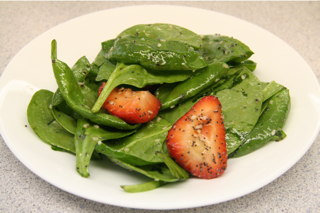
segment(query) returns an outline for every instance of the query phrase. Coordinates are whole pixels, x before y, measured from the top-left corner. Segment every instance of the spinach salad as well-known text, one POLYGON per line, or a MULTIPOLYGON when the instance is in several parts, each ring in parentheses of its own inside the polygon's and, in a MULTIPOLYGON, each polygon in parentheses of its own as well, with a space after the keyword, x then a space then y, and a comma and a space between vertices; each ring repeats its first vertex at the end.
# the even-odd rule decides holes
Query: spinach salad
POLYGON ((28 122, 39 138, 50 145, 53 150, 75 154, 75 169, 83 177, 89 177, 89 165, 91 160, 108 159, 122 167, 142 174, 150 178, 150 182, 134 185, 121 186, 126 192, 139 192, 151 190, 169 183, 186 180, 193 175, 176 162, 170 155, 166 143, 169 131, 173 131, 176 122, 188 112, 204 97, 215 96, 220 102, 225 133, 224 135, 227 153, 227 158, 237 158, 248 154, 262 147, 269 142, 282 140, 286 135, 283 129, 290 110, 290 97, 288 88, 274 81, 268 82, 260 81, 254 73, 257 64, 249 59, 254 53, 248 46, 235 38, 221 35, 199 35, 180 26, 156 23, 135 25, 123 31, 115 38, 102 42, 100 51, 92 63, 84 55, 71 67, 57 58, 57 43, 54 39, 51 44, 51 56, 53 71, 58 87, 57 91, 39 90, 33 95, 27 110, 28 122), (147 91, 161 103, 156 111, 148 110, 149 114, 141 114, 139 119, 144 115, 150 119, 143 122, 131 123, 112 113, 113 111, 104 107, 107 103, 111 106, 114 101, 107 101, 111 94, 119 94, 125 89, 134 94, 147 91))

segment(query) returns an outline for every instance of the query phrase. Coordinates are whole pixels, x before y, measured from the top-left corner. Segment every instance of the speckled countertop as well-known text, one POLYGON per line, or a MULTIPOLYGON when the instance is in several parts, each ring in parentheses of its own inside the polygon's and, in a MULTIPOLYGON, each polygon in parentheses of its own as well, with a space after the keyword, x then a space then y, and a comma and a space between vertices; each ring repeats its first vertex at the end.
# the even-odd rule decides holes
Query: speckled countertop
MULTIPOLYGON (((260 26, 276 35, 293 47, 308 63, 319 81, 320 77, 320 2, 313 1, 311 2, 24 2, 0 2, 0 75, 17 52, 34 38, 51 28, 70 19, 99 10, 129 5, 148 4, 162 4, 183 5, 208 9, 231 15, 243 19, 260 26)), ((169 212, 320 212, 320 138, 319 134, 314 143, 302 159, 283 175, 268 185, 246 196, 230 201, 215 205, 192 209, 174 210, 169 212)), ((146 210, 129 209, 101 204, 72 195, 53 186, 35 175, 18 160, 10 151, 0 136, 0 212, 150 212, 146 210)))

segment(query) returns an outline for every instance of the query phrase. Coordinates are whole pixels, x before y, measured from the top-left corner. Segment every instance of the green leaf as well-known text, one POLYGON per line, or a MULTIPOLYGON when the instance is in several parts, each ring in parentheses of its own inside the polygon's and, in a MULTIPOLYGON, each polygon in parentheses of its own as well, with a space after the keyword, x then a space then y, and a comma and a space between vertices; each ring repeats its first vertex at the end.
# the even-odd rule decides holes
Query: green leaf
MULTIPOLYGON (((88 60, 85 56, 83 56, 77 61, 71 69, 74 75, 74 76, 78 82, 83 82, 90 71, 90 64, 88 60)), ((64 99, 59 89, 58 87, 53 97, 52 104, 53 106, 57 106, 58 105, 64 101, 64 99)))
POLYGON ((175 177, 171 172, 166 166, 165 164, 159 164, 152 166, 135 166, 124 162, 118 159, 111 158, 109 157, 110 160, 116 164, 126 169, 140 173, 156 181, 175 182, 182 180, 180 179, 175 177))
POLYGON ((239 63, 249 58, 253 53, 249 47, 240 41, 234 38, 217 34, 215 35, 204 35, 203 38, 203 42, 202 46, 199 50, 200 55, 201 54, 208 64, 219 61, 220 62, 230 62, 239 63))
POLYGON ((226 140, 228 153, 232 152, 241 145, 242 141, 245 137, 251 131, 258 120, 260 115, 262 103, 263 95, 262 91, 263 85, 257 77, 249 70, 245 68, 237 75, 233 81, 237 83, 234 87, 217 92, 215 95, 219 100, 222 106, 222 111, 224 118, 224 123, 226 130, 226 140))
POLYGON ((53 94, 51 91, 45 90, 42 89, 36 92, 33 96, 28 106, 27 111, 27 115, 28 121, 30 125, 33 130, 38 136, 41 139, 45 142, 57 148, 57 149, 64 150, 68 152, 75 153, 75 147, 74 142, 73 135, 64 129, 54 118, 51 112, 52 107, 51 102, 53 94))
MULTIPOLYGON (((198 71, 198 74, 187 80, 180 83, 172 89, 170 93, 166 97, 161 100, 162 105, 161 110, 172 108, 176 105, 185 101, 193 97, 198 94, 200 94, 208 88, 211 87, 227 74, 228 69, 229 71, 229 67, 226 63, 217 62, 210 65, 202 70, 198 71)), ((160 93, 161 86, 158 91, 160 93)), ((168 85, 163 85, 164 88, 168 85)), ((162 96, 161 93, 157 96, 162 96)))
POLYGON ((156 71, 150 71, 139 65, 126 65, 123 63, 118 63, 115 70, 111 74, 98 99, 92 109, 93 113, 98 112, 105 101, 114 88, 120 85, 124 84, 134 86, 138 88, 142 88, 148 85, 168 83, 183 81, 190 77, 192 72, 188 72, 167 74, 162 72, 156 71))
POLYGON ((171 158, 166 154, 160 152, 156 152, 156 153, 159 157, 163 159, 163 161, 168 167, 173 175, 180 180, 184 180, 189 178, 189 176, 188 172, 175 163, 172 158, 171 158))
POLYGON ((263 102, 270 98, 271 97, 278 92, 285 88, 284 86, 279 84, 274 81, 271 81, 265 88, 264 86, 263 93, 263 102))
POLYGON ((207 64, 201 55, 191 47, 181 42, 177 41, 172 41, 153 39, 142 37, 126 36, 117 38, 115 42, 114 46, 107 55, 107 58, 110 60, 120 61, 127 64, 139 64, 143 66, 148 69, 155 70, 160 70, 164 72, 178 71, 197 70, 207 66, 207 64))
POLYGON ((157 23, 153 24, 141 24, 133 26, 121 32, 118 36, 118 38, 120 37, 127 36, 131 36, 149 38, 153 39, 171 41, 178 41, 185 44, 189 45, 195 48, 199 48, 201 46, 202 42, 201 36, 195 33, 190 30, 176 25, 163 23, 157 23))
POLYGON ((156 152, 163 152, 163 144, 166 138, 168 132, 171 126, 166 120, 156 117, 153 121, 144 124, 133 134, 127 137, 122 138, 115 140, 111 140, 97 145, 96 150, 100 153, 112 158, 119 159, 124 162, 134 165, 141 166, 151 164, 160 163, 164 162, 156 154, 156 152))
POLYGON ((131 193, 143 192, 152 190, 160 187, 161 186, 166 184, 166 182, 164 181, 152 181, 148 182, 134 185, 122 185, 121 188, 125 191, 131 193))
POLYGON ((64 129, 73 134, 75 134, 76 130, 76 123, 75 119, 68 115, 52 107, 52 114, 56 120, 64 129))
POLYGON ((126 131, 122 131, 115 129, 104 129, 97 125, 94 125, 90 122, 84 119, 78 119, 75 137, 76 155, 76 168, 79 174, 84 177, 89 177, 89 164, 91 157, 94 152, 96 145, 102 143, 103 140, 108 140, 117 138, 121 138, 132 134, 136 130, 126 131))
POLYGON ((117 65, 115 65, 108 60, 106 60, 105 63, 104 63, 99 67, 99 71, 97 76, 95 80, 97 81, 108 80, 113 71, 115 70, 116 66, 117 65))
MULTIPOLYGON (((86 96, 82 92, 79 84, 74 76, 72 71, 67 64, 55 58, 52 62, 53 72, 60 91, 65 100, 69 107, 71 107, 74 111, 78 113, 82 116, 94 122, 102 125, 111 126, 115 128, 122 129, 136 129, 140 125, 130 125, 121 119, 109 114, 105 113, 92 113, 91 108, 87 105, 86 96)), ((54 40, 52 47, 56 48, 56 43, 54 40)), ((56 52, 57 49, 52 49, 52 53, 56 52)))
POLYGON ((98 139, 95 140, 94 137, 85 135, 85 132, 89 125, 89 124, 86 120, 82 119, 78 119, 75 137, 76 155, 76 169, 79 174, 84 177, 88 177, 90 176, 89 171, 89 165, 91 157, 95 147, 98 142, 98 139))
POLYGON ((234 153, 233 157, 240 157, 248 154, 262 147, 266 144, 271 141, 278 140, 282 140, 286 135, 282 129, 284 126, 290 110, 291 101, 288 89, 284 89, 271 97, 268 101, 268 106, 265 110, 260 117, 253 130, 249 134, 244 142, 234 153))

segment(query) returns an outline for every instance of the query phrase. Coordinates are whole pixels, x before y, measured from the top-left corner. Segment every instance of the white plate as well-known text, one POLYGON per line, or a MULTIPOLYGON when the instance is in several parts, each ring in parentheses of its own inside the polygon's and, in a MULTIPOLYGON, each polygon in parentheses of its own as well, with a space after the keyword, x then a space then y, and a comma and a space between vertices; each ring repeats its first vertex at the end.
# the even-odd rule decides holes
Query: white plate
POLYGON ((215 204, 240 197, 259 189, 279 177, 297 162, 306 152, 312 144, 320 129, 320 95, 318 83, 311 69, 298 53, 284 42, 266 30, 240 19, 212 11, 178 6, 158 6, 139 6, 118 8, 92 13, 66 22, 44 33, 25 46, 11 61, 2 75, 0 81, 0 126, 1 134, 9 148, 20 161, 33 172, 43 179, 61 189, 78 196, 99 202, 123 207, 147 209, 175 209, 196 207, 215 204), (200 34, 211 34, 218 33, 234 37, 246 43, 255 53, 251 58, 259 64, 255 73, 261 80, 266 81, 274 80, 284 85, 290 89, 292 100, 291 113, 284 130, 288 135, 286 139, 278 143, 274 142, 251 154, 241 158, 229 160, 227 169, 224 175, 217 179, 209 180, 191 179, 181 183, 168 185, 149 192, 132 194, 124 192, 119 186, 125 184, 136 184, 148 180, 140 175, 115 166, 108 162, 92 162, 90 166, 91 177, 87 179, 80 177, 75 170, 75 156, 65 153, 52 151, 49 146, 41 141, 29 127, 26 116, 26 110, 33 93, 40 88, 48 89, 53 91, 57 88, 51 67, 50 54, 50 44, 52 39, 56 39, 58 44, 58 58, 72 66, 79 57, 86 55, 91 62, 100 50, 100 42, 113 38, 121 31, 135 24, 157 22, 170 23, 180 25, 200 34))

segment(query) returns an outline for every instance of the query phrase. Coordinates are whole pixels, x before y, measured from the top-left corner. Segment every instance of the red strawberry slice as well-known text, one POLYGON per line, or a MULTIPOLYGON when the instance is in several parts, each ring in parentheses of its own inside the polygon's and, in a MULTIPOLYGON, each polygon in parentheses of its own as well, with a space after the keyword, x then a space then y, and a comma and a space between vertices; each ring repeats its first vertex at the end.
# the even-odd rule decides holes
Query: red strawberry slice
POLYGON ((223 122, 223 117, 221 113, 221 105, 217 97, 211 96, 206 96, 200 100, 183 116, 175 123, 168 133, 166 143, 170 155, 178 164, 192 175, 195 176, 206 179, 210 179, 215 178, 223 174, 227 167, 227 151, 225 139, 225 130, 223 122))
MULTIPOLYGON (((106 109, 108 111, 112 114, 120 118, 130 124, 134 124, 143 123, 147 122, 155 118, 159 111, 161 104, 159 100, 153 95, 147 91, 132 91, 132 89, 124 88, 119 89, 118 87, 115 87, 106 100, 102 108, 106 109)), ((99 94, 100 94, 105 84, 101 84, 103 85, 99 89, 99 94)))

